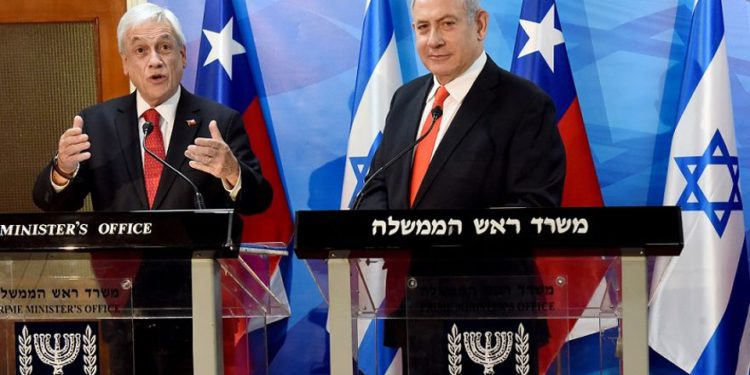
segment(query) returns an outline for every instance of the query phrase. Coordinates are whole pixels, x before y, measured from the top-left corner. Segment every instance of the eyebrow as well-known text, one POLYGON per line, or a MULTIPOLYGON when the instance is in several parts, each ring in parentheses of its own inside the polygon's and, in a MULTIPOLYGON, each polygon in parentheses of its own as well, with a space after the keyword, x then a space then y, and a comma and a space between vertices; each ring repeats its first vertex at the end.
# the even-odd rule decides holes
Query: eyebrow
MULTIPOLYGON (((450 14, 448 15, 442 16, 441 18, 437 19, 437 22, 441 22, 446 20, 447 19, 456 19, 460 18, 454 15, 450 14)), ((417 24, 423 23, 427 23, 432 22, 429 20, 415 20, 414 23, 417 24)))
MULTIPOLYGON (((160 35, 155 39, 160 40, 166 40, 175 39, 172 35, 168 33, 165 33, 160 35)), ((141 40, 145 40, 148 38, 143 38, 137 35, 132 37, 130 40, 132 42, 136 42, 141 40)))

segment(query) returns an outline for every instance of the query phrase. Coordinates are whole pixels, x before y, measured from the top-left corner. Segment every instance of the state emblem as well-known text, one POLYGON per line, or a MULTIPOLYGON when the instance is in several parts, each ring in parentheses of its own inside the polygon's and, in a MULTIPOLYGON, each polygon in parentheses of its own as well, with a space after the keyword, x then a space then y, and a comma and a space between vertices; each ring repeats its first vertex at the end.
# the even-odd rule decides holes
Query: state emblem
POLYGON ((16 337, 16 375, 49 374, 55 375, 74 374, 94 375, 98 373, 98 325, 94 322, 18 322, 15 329, 16 337))

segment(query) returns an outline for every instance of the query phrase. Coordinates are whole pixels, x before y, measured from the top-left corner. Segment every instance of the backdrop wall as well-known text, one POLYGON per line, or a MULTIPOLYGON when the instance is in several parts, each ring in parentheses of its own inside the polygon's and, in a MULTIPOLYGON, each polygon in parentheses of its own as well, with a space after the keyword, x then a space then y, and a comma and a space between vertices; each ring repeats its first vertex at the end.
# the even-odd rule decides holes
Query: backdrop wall
MULTIPOLYGON (((606 205, 661 205, 670 144, 676 120, 677 103, 693 0, 557 0, 558 9, 585 123, 606 205)), ((238 16, 243 33, 253 35, 258 58, 257 65, 262 76, 261 98, 276 150, 291 210, 336 209, 340 206, 341 188, 351 115, 351 109, 365 0, 234 0, 248 11, 238 16)), ((743 196, 750 197, 750 40, 750 1, 725 0, 724 7, 733 107, 740 161, 743 196)), ((518 24, 521 0, 482 1, 491 18, 486 50, 499 65, 509 70, 518 24)), ((325 323, 322 302, 310 287, 312 279, 296 260, 291 266, 295 270, 290 281, 294 315, 287 324, 291 334, 297 326, 314 326, 323 336, 325 323)), ((153 0, 172 9, 182 21, 188 41, 188 68, 183 82, 189 90, 193 88, 200 40, 204 0, 153 0)), ((408 0, 393 0, 403 77, 408 80, 426 72, 415 56, 409 25, 408 0)), ((325 349, 307 354, 322 364, 325 360, 325 349)), ((280 356, 291 361, 304 360, 282 352, 280 356)))

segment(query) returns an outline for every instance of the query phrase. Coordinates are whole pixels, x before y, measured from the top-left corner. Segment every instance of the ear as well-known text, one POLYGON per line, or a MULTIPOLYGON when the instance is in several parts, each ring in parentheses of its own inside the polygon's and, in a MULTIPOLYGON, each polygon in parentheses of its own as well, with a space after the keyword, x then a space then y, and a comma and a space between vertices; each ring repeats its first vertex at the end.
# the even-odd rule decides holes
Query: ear
POLYGON ((479 9, 476 14, 475 24, 478 38, 480 41, 485 39, 487 33, 489 16, 487 12, 483 9, 479 9))
POLYGON ((180 50, 181 57, 183 68, 183 69, 185 68, 187 64, 186 55, 186 47, 184 46, 182 46, 180 50))
POLYGON ((127 58, 126 54, 122 53, 120 54, 122 66, 124 75, 127 76, 129 76, 129 74, 127 66, 127 58))

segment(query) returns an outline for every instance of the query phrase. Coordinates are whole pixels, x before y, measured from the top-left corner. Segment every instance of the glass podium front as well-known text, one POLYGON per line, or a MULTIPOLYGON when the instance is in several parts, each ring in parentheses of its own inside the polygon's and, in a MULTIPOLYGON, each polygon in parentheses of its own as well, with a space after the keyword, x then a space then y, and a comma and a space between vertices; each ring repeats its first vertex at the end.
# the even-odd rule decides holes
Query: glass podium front
POLYGON ((331 333, 331 366, 333 374, 355 374, 360 368, 383 374, 394 362, 410 374, 570 374, 573 363, 584 355, 594 371, 641 375, 648 372, 646 277, 646 255, 678 255, 683 243, 679 210, 669 207, 529 209, 454 211, 337 211, 298 212, 295 251, 305 262, 329 305, 329 329, 331 333), (442 228, 441 222, 454 224, 454 236, 445 231, 403 232, 415 222, 442 228), (597 344, 595 354, 578 352, 576 347, 566 344, 569 338, 585 337, 597 344), (490 234, 482 222, 518 222, 518 229, 490 234), (636 216, 658 221, 660 226, 628 227, 636 216), (576 220, 587 228, 579 233, 564 232, 559 229, 576 220))
MULTIPOLYGON (((95 214, 67 214, 62 220, 59 214, 22 215, 23 225, 0 214, 0 230, 5 231, 0 256, 0 339, 0 374, 143 374, 166 373, 223 374, 225 370, 235 368, 250 369, 253 374, 268 374, 265 327, 267 323, 289 315, 288 301, 271 290, 270 265, 274 257, 286 255, 285 245, 231 243, 233 229, 229 228, 235 219, 232 212, 189 212, 168 214, 138 213, 118 214, 105 219, 95 214), (68 238, 32 238, 20 247, 17 236, 6 236, 19 228, 33 228, 72 219, 84 222, 151 223, 154 236, 147 240, 134 240, 126 235, 113 235, 105 239, 111 242, 72 236, 68 238), (203 221, 220 222, 224 232, 215 246, 185 237, 182 232, 198 232, 179 228, 184 225, 203 227, 203 221), (56 249, 58 243, 68 244, 56 249)), ((205 230, 216 231, 210 225, 205 230)))

